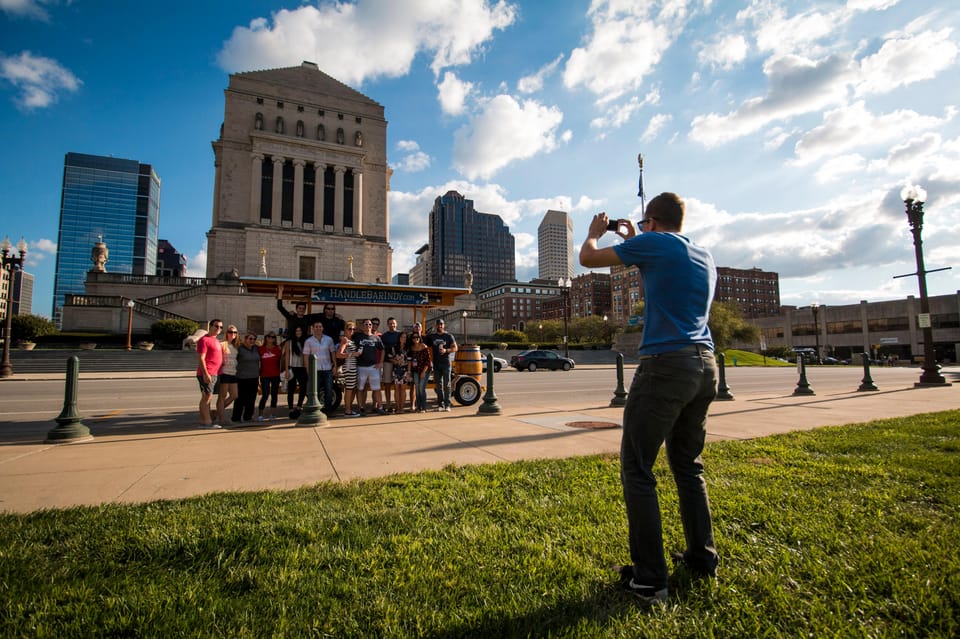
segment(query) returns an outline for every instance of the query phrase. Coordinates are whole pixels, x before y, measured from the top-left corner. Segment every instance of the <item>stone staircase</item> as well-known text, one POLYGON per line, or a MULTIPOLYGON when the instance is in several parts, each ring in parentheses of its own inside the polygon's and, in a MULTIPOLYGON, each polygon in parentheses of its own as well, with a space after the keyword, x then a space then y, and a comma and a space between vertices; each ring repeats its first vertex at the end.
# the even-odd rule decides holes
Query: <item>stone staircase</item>
POLYGON ((50 373, 65 372, 67 359, 75 354, 79 359, 81 372, 137 372, 160 371, 191 371, 196 369, 197 361, 196 353, 189 351, 157 350, 147 351, 136 349, 129 351, 120 349, 114 350, 56 350, 36 349, 31 351, 11 350, 10 359, 15 375, 19 373, 50 373))

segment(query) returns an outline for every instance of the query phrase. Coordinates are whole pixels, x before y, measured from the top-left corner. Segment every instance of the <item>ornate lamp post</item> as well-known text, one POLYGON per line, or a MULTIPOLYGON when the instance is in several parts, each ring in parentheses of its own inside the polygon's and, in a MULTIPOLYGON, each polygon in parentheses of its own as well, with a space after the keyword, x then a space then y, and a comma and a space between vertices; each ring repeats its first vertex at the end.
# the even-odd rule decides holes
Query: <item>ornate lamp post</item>
POLYGON ((2 363, 0 367, 0 378, 7 378, 13 376, 13 370, 9 357, 11 337, 11 329, 13 293, 13 279, 14 269, 22 269, 27 251, 27 245, 22 237, 17 244, 18 255, 12 254, 12 244, 6 236, 0 244, 0 252, 2 252, 2 276, 6 276, 8 281, 5 314, 5 324, 2 363))
POLYGON ((916 386, 938 385, 946 385, 946 380, 939 372, 935 357, 928 299, 921 233, 923 225, 923 206, 926 199, 926 192, 922 187, 909 184, 902 189, 900 195, 905 204, 906 213, 913 237, 919 286, 921 315, 919 323, 923 331, 924 357, 923 371, 916 386))
POLYGON ((467 333, 467 318, 468 314, 465 309, 462 313, 462 323, 463 323, 462 327, 464 335, 464 345, 468 344, 467 333))
POLYGON ((133 311, 135 304, 134 300, 130 299, 126 304, 128 311, 128 328, 127 335, 126 350, 128 351, 132 350, 132 346, 131 342, 132 336, 132 331, 133 311))
POLYGON ((563 305, 563 310, 564 332, 563 338, 564 350, 564 356, 569 358, 568 333, 569 299, 572 282, 571 278, 559 278, 558 283, 560 289, 563 305))

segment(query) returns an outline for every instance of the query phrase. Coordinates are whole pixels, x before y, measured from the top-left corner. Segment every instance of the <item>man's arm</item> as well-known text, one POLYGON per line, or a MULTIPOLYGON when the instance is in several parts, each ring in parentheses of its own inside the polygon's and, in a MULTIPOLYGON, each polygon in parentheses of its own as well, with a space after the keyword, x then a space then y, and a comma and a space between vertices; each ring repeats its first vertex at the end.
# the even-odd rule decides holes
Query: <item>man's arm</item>
MULTIPOLYGON (((597 242, 607 230, 608 220, 606 213, 600 213, 593 218, 588 231, 588 235, 580 250, 580 264, 588 268, 599 268, 623 264, 613 247, 599 248, 597 242)), ((617 234, 627 239, 635 234, 629 221, 626 221, 627 233, 622 233, 618 229, 617 234)))
POLYGON ((205 342, 201 341, 198 341, 197 348, 198 361, 199 363, 198 367, 201 371, 201 375, 205 381, 209 381, 211 379, 205 363, 206 357, 206 349, 205 342))
POLYGON ((449 348, 447 349, 448 353, 454 353, 458 351, 458 345, 455 338, 451 333, 451 344, 449 348))
POLYGON ((284 306, 282 298, 278 298, 276 304, 278 311, 288 320, 292 318, 293 314, 288 311, 284 306))

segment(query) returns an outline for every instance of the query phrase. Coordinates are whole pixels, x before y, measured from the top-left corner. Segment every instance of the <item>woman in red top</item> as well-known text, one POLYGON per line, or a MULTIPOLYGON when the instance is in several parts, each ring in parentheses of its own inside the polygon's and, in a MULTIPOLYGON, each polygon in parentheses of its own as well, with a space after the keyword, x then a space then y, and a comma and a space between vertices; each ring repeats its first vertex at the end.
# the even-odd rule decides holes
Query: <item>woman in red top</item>
POLYGON ((269 393, 271 403, 270 410, 270 419, 275 420, 278 401, 278 395, 280 384, 282 350, 277 344, 277 338, 275 333, 271 332, 265 335, 264 344, 259 347, 260 359, 260 382, 262 395, 259 404, 256 421, 265 421, 264 412, 269 393))

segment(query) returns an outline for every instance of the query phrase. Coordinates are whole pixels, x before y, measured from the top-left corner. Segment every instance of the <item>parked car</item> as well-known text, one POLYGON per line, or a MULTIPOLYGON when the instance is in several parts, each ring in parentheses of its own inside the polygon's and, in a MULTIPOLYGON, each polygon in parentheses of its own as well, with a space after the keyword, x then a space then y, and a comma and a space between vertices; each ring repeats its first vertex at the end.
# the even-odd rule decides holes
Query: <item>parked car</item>
MULTIPOLYGON (((507 360, 494 356, 494 372, 500 372, 502 368, 508 366, 507 360)), ((482 371, 486 373, 487 363, 487 353, 482 353, 482 371)))
POLYGON ((562 370, 567 371, 575 367, 574 360, 563 357, 553 351, 539 350, 528 350, 515 355, 511 358, 510 365, 519 371, 526 370, 532 372, 540 368, 545 368, 553 370, 562 370))

